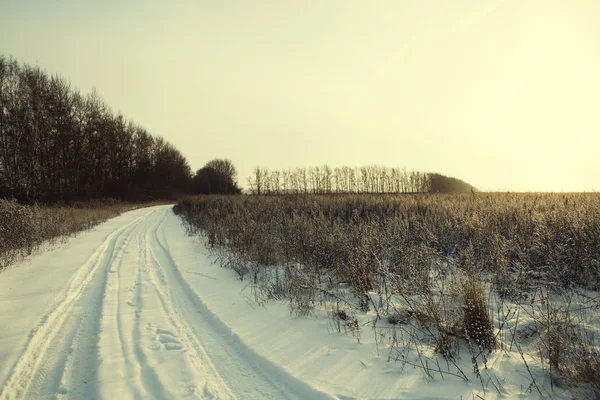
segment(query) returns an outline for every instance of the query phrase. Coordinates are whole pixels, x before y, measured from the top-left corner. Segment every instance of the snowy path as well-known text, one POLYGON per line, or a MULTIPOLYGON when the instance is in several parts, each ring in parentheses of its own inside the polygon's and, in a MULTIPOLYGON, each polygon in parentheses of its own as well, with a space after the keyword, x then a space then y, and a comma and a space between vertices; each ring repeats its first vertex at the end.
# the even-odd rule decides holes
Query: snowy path
POLYGON ((165 228, 184 230, 170 207, 154 207, 125 214, 92 231, 84 233, 60 247, 39 255, 0 274, 0 399, 169 399, 173 398, 266 399, 330 398, 261 357, 248 347, 207 308, 199 295, 184 278, 171 252, 165 228))

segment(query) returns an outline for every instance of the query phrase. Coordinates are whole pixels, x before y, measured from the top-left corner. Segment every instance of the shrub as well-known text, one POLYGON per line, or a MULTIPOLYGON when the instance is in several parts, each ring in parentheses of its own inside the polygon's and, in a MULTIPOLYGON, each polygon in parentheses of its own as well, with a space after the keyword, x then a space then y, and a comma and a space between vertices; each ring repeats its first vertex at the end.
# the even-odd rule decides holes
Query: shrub
POLYGON ((465 335, 468 340, 473 340, 483 349, 490 351, 494 349, 496 345, 493 329, 493 325, 489 315, 485 300, 485 291, 480 279, 474 274, 470 274, 461 280, 461 288, 463 301, 464 323, 465 335))

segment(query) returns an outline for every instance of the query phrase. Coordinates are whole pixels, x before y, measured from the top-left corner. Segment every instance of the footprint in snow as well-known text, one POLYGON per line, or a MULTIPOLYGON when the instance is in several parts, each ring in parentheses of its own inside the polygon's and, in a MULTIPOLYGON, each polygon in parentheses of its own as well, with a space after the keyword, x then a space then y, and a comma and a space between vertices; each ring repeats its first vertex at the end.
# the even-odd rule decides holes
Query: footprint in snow
POLYGON ((158 336, 158 340, 166 350, 180 350, 184 347, 170 331, 161 329, 156 329, 156 333, 158 336))
POLYGON ((208 385, 209 384, 205 383, 203 389, 203 394, 204 398, 209 399, 214 399, 216 398, 215 393, 208 385))

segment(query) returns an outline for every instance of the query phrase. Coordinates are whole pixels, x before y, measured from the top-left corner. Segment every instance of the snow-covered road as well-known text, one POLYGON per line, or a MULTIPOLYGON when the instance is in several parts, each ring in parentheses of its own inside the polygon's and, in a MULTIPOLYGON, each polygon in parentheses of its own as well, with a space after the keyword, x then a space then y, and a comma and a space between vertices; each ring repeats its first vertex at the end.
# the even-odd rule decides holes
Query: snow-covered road
POLYGON ((171 251, 173 241, 184 236, 184 227, 168 205, 129 212, 46 252, 42 252, 0 274, 0 399, 166 399, 177 398, 260 399, 329 398, 327 395, 294 378, 250 349, 205 306, 201 295, 186 281, 171 251))

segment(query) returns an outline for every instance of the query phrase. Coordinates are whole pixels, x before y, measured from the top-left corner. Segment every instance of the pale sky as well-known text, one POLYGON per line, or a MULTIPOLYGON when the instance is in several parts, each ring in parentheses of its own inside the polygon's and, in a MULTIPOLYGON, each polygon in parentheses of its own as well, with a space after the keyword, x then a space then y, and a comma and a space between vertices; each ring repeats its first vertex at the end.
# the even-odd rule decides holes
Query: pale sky
POLYGON ((373 164, 443 173, 466 181, 482 189, 565 191, 600 191, 600 1, 508 0, 416 0, 412 1, 296 0, 168 0, 0 0, 0 53, 62 75, 85 94, 95 86, 107 104, 156 135, 163 136, 181 150, 195 170, 214 157, 229 157, 237 167, 242 185, 256 164, 274 169, 327 164, 357 166, 373 164))

